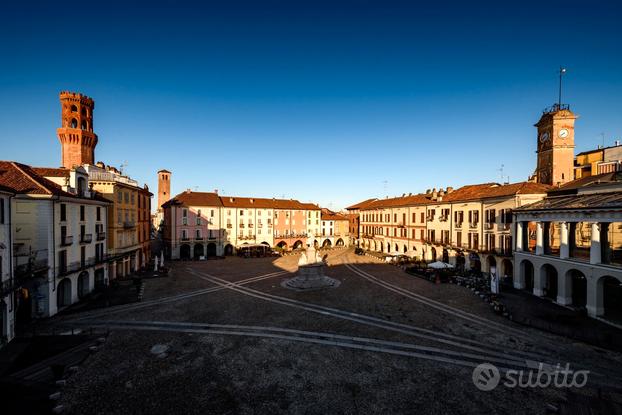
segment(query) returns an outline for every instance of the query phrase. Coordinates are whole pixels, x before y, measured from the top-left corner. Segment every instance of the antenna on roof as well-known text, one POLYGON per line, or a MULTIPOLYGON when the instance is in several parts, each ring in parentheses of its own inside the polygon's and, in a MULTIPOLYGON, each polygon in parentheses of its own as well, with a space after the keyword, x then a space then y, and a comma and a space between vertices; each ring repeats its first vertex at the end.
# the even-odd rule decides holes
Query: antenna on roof
POLYGON ((124 168, 128 166, 129 165, 127 161, 125 161, 120 165, 119 170, 121 175, 123 175, 123 172, 124 168))
POLYGON ((496 170, 500 173, 501 184, 509 184, 509 176, 506 176, 504 174, 504 164, 501 164, 500 168, 496 170), (505 177, 507 177, 507 182, 505 181, 504 180, 505 177))
POLYGON ((382 183, 383 183, 383 187, 385 196, 388 197, 388 191, 387 193, 388 185, 388 180, 384 179, 382 183))

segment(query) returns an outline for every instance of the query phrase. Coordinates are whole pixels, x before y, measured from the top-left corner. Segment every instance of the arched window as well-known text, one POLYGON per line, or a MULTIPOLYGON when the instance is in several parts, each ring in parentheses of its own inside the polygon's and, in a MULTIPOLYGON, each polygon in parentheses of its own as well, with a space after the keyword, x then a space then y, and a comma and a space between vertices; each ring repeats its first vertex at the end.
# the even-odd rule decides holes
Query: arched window
POLYGON ((71 112, 77 112, 78 110, 76 105, 72 105, 71 108, 71 112))
POLYGON ((85 116, 87 115, 86 110, 87 109, 83 107, 81 111, 81 113, 84 117, 85 116))
POLYGON ((87 125, 86 121, 83 120, 81 123, 81 128, 82 130, 86 130, 87 129, 87 125))
POLYGON ((74 118, 72 119, 70 124, 71 128, 77 128, 78 124, 77 120, 74 118))

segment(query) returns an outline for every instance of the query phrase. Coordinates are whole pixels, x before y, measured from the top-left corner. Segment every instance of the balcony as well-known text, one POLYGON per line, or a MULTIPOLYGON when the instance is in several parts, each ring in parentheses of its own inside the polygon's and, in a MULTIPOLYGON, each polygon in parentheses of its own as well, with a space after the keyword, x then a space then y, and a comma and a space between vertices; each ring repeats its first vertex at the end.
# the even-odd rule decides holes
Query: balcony
POLYGON ((68 246, 73 244, 73 236, 61 235, 61 246, 68 246))
POLYGON ((426 219, 426 221, 430 222, 434 220, 434 216, 427 216, 426 219))
POLYGON ((456 228, 460 228, 462 227, 462 223, 464 222, 461 221, 459 222, 455 222, 455 226, 456 228))
POLYGON ((469 228, 473 229, 478 227, 479 223, 480 222, 470 222, 469 224, 469 228))
POLYGON ((98 241, 104 240, 106 237, 106 232, 97 232, 96 239, 98 241))
POLYGON ((92 234, 81 234, 80 237, 80 243, 91 243, 92 241, 92 234))
POLYGON ((239 223, 239 228, 243 229, 244 227, 245 229, 245 226, 242 222, 240 225, 239 223))
POLYGON ((136 225, 134 221, 124 221, 123 223, 123 227, 126 229, 130 229, 135 227, 136 225))
POLYGON ((201 236, 196 236, 195 239, 195 241, 203 241, 204 238, 201 236))
POLYGON ((484 224, 484 228, 488 230, 493 229, 494 225, 494 222, 487 222, 484 224))
POLYGON ((179 239, 182 241, 188 241, 190 240, 188 236, 183 236, 179 239))
POLYGON ((232 227, 232 224, 228 223, 227 225, 226 223, 226 228, 229 229, 233 228, 232 227))
POLYGON ((440 216, 439 219, 440 222, 446 222, 448 220, 448 216, 442 215, 444 216, 440 216))
POLYGON ((56 271, 56 275, 60 277, 65 275, 83 270, 106 261, 108 257, 107 255, 98 256, 89 258, 84 261, 79 261, 73 262, 69 264, 61 264, 57 267, 56 271))

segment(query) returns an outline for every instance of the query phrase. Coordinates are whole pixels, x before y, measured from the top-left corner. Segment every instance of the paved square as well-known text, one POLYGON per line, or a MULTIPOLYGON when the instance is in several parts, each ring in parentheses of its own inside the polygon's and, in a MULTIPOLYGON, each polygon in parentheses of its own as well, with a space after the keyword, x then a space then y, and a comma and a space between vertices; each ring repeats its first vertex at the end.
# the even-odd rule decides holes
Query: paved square
POLYGON ((573 391, 589 396, 596 394, 596 387, 619 399, 622 355, 517 325, 492 313, 489 307, 468 289, 452 285, 437 285, 412 277, 397 268, 343 249, 330 251, 326 274, 342 282, 339 288, 297 293, 280 286, 297 269, 297 256, 257 259, 229 257, 221 261, 173 262, 170 277, 147 280, 144 302, 58 318, 59 324, 112 329, 104 346, 84 363, 77 374, 71 377, 60 401, 72 413, 320 413, 545 413, 547 403, 557 405, 568 393, 562 388, 510 388, 500 384, 490 392, 477 389, 472 380, 474 367, 487 362, 502 370, 529 370, 539 363, 570 365, 572 370, 591 370, 587 386, 573 391))

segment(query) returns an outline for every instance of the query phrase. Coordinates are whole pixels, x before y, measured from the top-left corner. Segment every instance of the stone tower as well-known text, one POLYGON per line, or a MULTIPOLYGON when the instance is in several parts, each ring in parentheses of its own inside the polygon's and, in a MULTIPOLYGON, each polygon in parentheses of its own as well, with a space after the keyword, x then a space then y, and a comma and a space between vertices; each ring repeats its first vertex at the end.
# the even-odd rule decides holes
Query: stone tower
POLYGON ((158 171, 158 203, 157 210, 161 209, 162 204, 166 203, 170 198, 170 180, 171 172, 165 169, 158 171))
POLYGON ((60 93, 62 127, 57 129, 57 135, 61 144, 62 150, 62 166, 69 169, 77 165, 90 164, 94 164, 94 151, 98 141, 98 137, 93 131, 93 115, 94 103, 93 99, 79 93, 65 91, 60 93))
POLYGON ((553 185, 562 184, 574 180, 574 122, 579 117, 569 110, 568 105, 558 104, 544 111, 540 119, 535 125, 537 129, 537 160, 536 179, 538 183, 553 185))

